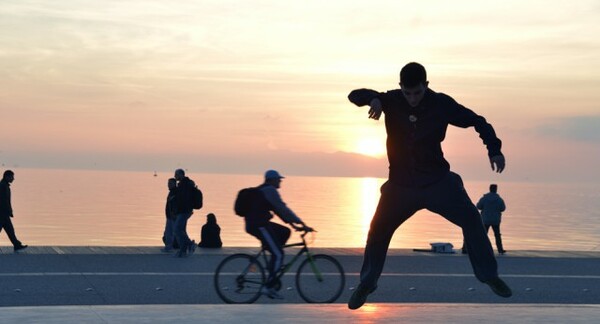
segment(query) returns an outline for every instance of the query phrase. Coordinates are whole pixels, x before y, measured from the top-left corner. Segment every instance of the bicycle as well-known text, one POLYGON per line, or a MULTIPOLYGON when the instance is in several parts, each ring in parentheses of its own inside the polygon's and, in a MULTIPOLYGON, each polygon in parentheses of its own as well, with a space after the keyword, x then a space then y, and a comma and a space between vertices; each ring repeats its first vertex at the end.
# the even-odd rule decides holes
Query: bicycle
MULTIPOLYGON (((345 275, 341 264, 334 258, 328 255, 322 254, 313 255, 309 251, 305 237, 310 232, 306 231, 300 235, 302 242, 284 245, 283 249, 293 247, 302 247, 296 255, 276 272, 274 289, 278 291, 282 288, 281 277, 290 271, 292 266, 304 253, 306 257, 300 264, 296 272, 295 283, 297 290, 301 298, 308 303, 333 303, 342 293, 345 283, 345 275)), ((267 250, 263 247, 256 255, 240 253, 229 256, 220 263, 215 271, 214 280, 215 288, 220 298, 226 303, 233 304, 254 303, 261 295, 261 289, 266 283, 265 266, 268 262, 267 250)))

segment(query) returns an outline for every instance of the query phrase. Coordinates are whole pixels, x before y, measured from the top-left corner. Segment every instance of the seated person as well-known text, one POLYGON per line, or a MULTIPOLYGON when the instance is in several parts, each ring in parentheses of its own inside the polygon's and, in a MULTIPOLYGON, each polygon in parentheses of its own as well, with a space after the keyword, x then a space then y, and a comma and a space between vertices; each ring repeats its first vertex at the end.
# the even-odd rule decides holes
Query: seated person
POLYGON ((222 242, 220 236, 220 227, 217 223, 216 217, 212 212, 207 215, 207 220, 206 224, 202 226, 201 235, 201 240, 198 246, 204 248, 218 248, 222 247, 222 242))

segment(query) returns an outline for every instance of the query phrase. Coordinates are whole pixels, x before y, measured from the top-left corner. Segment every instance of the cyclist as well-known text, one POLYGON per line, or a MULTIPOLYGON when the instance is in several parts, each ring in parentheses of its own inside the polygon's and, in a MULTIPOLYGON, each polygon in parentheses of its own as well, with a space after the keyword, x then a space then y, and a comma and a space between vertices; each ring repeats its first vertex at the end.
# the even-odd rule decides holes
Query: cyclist
POLYGON ((245 217, 245 226, 246 232, 260 240, 263 247, 269 251, 271 255, 268 265, 269 276, 266 283, 261 292, 268 297, 274 299, 283 299, 273 288, 275 283, 274 279, 278 270, 282 267, 284 256, 283 246, 289 238, 291 233, 290 228, 270 221, 273 216, 271 210, 284 221, 296 230, 301 231, 312 231, 313 229, 305 225, 304 223, 282 200, 277 189, 280 188, 281 181, 284 177, 274 170, 269 170, 265 172, 264 183, 257 187, 264 198, 261 203, 254 203, 251 211, 245 217))

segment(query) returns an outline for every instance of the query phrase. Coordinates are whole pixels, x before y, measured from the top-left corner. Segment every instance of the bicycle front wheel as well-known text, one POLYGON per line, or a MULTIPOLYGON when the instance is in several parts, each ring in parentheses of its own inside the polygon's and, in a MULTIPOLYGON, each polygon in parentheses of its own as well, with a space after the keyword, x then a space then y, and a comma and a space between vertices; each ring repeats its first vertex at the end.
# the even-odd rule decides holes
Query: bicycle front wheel
POLYGON ((300 264, 296 277, 296 284, 298 292, 302 299, 309 303, 333 303, 341 294, 345 284, 345 275, 342 267, 336 259, 327 255, 320 254, 308 257, 300 264))
POLYGON ((219 296, 224 302, 232 304, 251 303, 255 302, 260 296, 260 291, 266 279, 264 268, 253 256, 246 254, 235 254, 226 258, 220 263, 215 272, 214 279, 214 283, 216 291, 219 296))

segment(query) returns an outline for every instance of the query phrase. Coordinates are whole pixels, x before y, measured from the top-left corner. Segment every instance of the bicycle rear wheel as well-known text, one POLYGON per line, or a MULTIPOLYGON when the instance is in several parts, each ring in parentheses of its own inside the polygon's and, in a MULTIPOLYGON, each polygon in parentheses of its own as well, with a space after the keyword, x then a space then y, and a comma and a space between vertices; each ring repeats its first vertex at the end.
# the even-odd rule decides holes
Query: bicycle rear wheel
POLYGON ((226 258, 220 263, 215 272, 214 279, 214 284, 218 295, 224 302, 233 304, 246 303, 254 303, 260 296, 260 291, 266 279, 264 268, 253 256, 246 254, 235 254, 226 258))
POLYGON ((345 284, 345 275, 342 267, 336 259, 327 255, 319 254, 311 257, 307 257, 299 266, 296 276, 296 285, 298 292, 302 299, 309 303, 333 303, 341 294, 345 284))

